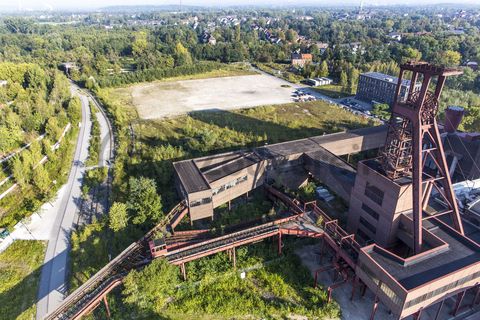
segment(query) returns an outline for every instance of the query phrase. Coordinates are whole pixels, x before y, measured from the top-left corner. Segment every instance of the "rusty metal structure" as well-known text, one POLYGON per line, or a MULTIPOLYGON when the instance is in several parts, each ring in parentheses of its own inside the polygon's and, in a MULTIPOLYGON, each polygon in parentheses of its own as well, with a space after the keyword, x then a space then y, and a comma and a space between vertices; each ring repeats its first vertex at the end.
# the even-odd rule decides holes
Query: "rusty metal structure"
MULTIPOLYGON (((457 295, 453 316, 460 310, 467 290, 476 290, 471 307, 480 302, 480 245, 465 237, 461 219, 453 191, 436 118, 438 102, 446 77, 461 73, 456 70, 436 67, 420 61, 401 65, 399 84, 409 74, 411 78, 409 94, 406 100, 399 101, 400 84, 397 88, 386 137, 383 128, 369 128, 368 132, 350 132, 294 141, 266 147, 256 151, 267 159, 261 161, 296 162, 306 157, 312 157, 306 169, 313 173, 319 159, 338 170, 339 155, 349 154, 351 150, 370 150, 372 141, 383 141, 379 158, 360 161, 353 189, 349 189, 352 195, 351 209, 367 208, 366 217, 371 216, 369 221, 377 220, 377 240, 372 243, 363 243, 359 231, 344 230, 337 220, 333 219, 317 206, 317 201, 303 203, 270 186, 266 179, 254 187, 262 186, 268 198, 274 202, 282 202, 287 209, 285 213, 268 222, 260 219, 229 227, 220 236, 207 229, 183 231, 174 230, 185 215, 191 214, 189 201, 182 201, 153 228, 139 240, 132 244, 62 302, 46 319, 78 319, 90 313, 103 302, 109 315, 107 294, 120 285, 129 271, 142 268, 154 259, 163 259, 180 268, 183 278, 187 278, 186 263, 221 252, 226 252, 236 269, 236 248, 270 238, 275 241, 275 250, 282 254, 282 237, 289 236, 321 239, 320 267, 315 271, 314 284, 316 288, 319 273, 333 272, 333 282, 326 288, 329 302, 333 290, 348 283, 352 285, 351 300, 360 287, 362 296, 368 287, 375 295, 371 316, 373 320, 380 301, 400 319, 412 316, 418 320, 424 307, 441 302, 436 318, 440 313, 446 298, 457 295), (404 254, 392 247, 378 245, 381 233, 398 234, 408 244, 413 248, 413 255, 404 254), (442 211, 433 212, 428 209, 430 194, 435 188, 447 208, 442 211), (409 201, 396 196, 412 189, 413 195, 409 201), (391 192, 384 198, 383 192, 390 188, 399 190, 391 192), (328 253, 330 260, 322 266, 322 259, 328 253), (420 90, 414 90, 418 81, 422 83, 420 90), (329 147, 333 152, 323 150, 319 146, 329 147), (446 259, 450 267, 444 269, 446 259), (358 197, 366 202, 355 202, 358 197), (382 194, 380 198, 373 190, 382 194)), ((220 163, 222 178, 231 181, 239 176, 245 159, 237 154, 228 154, 220 163), (230 168, 237 160, 243 164, 225 173, 225 164, 230 168)), ((191 159, 180 166, 186 173, 186 177, 193 185, 206 183, 190 171, 195 164, 191 159)), ((189 193, 199 193, 199 198, 203 199, 207 189, 189 193)), ((350 171, 335 171, 337 175, 351 175, 350 171)), ((212 176, 212 163, 205 171, 212 176)), ((328 180, 332 185, 337 180, 328 180)), ((320 176, 327 171, 319 171, 320 176)))
POLYGON ((456 230, 463 234, 463 228, 450 177, 436 118, 439 106, 439 99, 447 76, 459 75, 463 72, 456 69, 449 69, 433 66, 424 62, 412 62, 401 65, 399 78, 385 145, 380 153, 383 170, 388 178, 395 180, 405 178, 413 180, 414 253, 422 252, 422 220, 449 214, 453 225, 456 230), (433 187, 438 191, 448 206, 446 210, 432 215, 426 215, 425 212, 433 187), (411 73, 410 88, 406 101, 400 101, 399 96, 402 81, 406 75, 406 71, 411 73), (414 90, 415 84, 420 80, 422 84, 419 91, 414 90), (435 91, 428 90, 436 77, 435 91))

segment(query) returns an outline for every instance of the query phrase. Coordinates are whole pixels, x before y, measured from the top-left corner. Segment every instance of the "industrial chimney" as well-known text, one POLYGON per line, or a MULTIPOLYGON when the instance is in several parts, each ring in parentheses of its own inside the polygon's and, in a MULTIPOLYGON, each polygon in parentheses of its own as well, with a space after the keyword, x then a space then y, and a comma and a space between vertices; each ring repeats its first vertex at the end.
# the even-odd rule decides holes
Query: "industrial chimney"
POLYGON ((456 132, 463 118, 464 114, 465 113, 464 108, 457 106, 450 106, 446 109, 445 114, 445 131, 448 133, 452 133, 456 132))

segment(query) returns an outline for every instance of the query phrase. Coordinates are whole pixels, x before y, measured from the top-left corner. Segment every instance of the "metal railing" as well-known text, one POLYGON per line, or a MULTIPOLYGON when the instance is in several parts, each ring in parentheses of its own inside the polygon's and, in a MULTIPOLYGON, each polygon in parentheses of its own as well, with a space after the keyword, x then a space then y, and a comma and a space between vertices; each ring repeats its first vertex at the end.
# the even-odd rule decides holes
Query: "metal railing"
POLYGON ((149 254, 148 243, 157 233, 165 228, 170 224, 171 219, 187 208, 185 202, 181 202, 176 206, 153 228, 148 232, 139 240, 128 247, 92 277, 67 297, 57 309, 51 313, 47 315, 45 319, 70 319, 75 318, 93 303, 104 290, 114 282, 122 279, 130 270, 140 268, 152 260, 149 254))

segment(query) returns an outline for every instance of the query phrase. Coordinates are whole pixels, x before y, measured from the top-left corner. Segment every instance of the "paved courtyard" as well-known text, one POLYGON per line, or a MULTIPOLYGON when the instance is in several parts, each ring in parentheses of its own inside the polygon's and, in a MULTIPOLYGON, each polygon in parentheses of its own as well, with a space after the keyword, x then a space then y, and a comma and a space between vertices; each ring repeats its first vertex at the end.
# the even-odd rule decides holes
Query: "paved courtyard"
POLYGON ((227 110, 264 105, 279 104, 293 102, 292 94, 296 89, 294 85, 290 86, 286 85, 284 81, 275 77, 263 74, 254 75, 188 80, 146 83, 132 86, 122 90, 128 90, 132 103, 137 109, 139 116, 144 119, 151 119, 168 117, 195 111, 216 109, 227 110))

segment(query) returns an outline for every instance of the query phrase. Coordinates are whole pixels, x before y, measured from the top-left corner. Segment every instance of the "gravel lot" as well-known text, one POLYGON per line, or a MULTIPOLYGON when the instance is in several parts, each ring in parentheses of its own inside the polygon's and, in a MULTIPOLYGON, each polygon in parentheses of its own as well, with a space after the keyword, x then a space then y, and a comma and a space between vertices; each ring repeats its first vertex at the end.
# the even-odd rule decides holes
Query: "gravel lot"
POLYGON ((168 117, 195 111, 216 109, 225 110, 265 105, 288 103, 293 101, 291 94, 295 91, 295 87, 282 87, 285 82, 272 76, 261 74, 255 75, 189 80, 147 83, 131 86, 126 89, 131 97, 131 101, 138 111, 139 116, 144 119, 151 119, 168 117))

